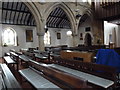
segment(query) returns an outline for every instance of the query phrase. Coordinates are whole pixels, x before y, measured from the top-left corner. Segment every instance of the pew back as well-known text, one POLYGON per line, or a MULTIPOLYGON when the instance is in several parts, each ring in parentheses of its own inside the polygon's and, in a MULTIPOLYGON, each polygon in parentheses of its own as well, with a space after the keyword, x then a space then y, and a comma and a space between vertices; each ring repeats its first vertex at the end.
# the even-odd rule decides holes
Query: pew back
POLYGON ((55 63, 61 65, 71 68, 81 71, 91 74, 101 77, 107 79, 114 81, 115 85, 116 83, 117 79, 116 75, 117 77, 116 68, 109 66, 102 65, 91 63, 86 62, 82 62, 75 60, 69 60, 63 59, 59 57, 55 57, 54 60, 55 63))
POLYGON ((9 69, 6 64, 0 64, 0 67, 2 71, 2 77, 6 88, 11 90, 20 89, 21 90, 21 87, 15 78, 12 73, 9 69))
POLYGON ((51 67, 49 67, 45 64, 41 64, 34 61, 30 61, 29 64, 30 66, 40 71, 42 71, 42 73, 43 73, 47 76, 52 77, 56 79, 61 82, 65 83, 69 86, 73 88, 89 88, 89 86, 87 86, 87 80, 79 77, 77 77, 71 74, 69 74, 63 71, 57 70, 51 67))

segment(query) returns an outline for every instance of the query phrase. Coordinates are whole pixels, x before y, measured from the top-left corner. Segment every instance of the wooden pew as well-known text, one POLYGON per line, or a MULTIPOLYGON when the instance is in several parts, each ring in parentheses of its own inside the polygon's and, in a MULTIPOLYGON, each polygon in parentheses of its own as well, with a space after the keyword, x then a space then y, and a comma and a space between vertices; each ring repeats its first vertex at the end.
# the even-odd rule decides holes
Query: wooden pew
POLYGON ((35 61, 41 62, 44 63, 49 63, 48 57, 43 55, 44 54, 39 53, 41 54, 37 53, 36 53, 34 57, 35 57, 35 61))
POLYGON ((24 61, 25 63, 25 67, 28 67, 28 63, 30 59, 31 61, 31 58, 25 55, 19 55, 19 66, 21 64, 22 66, 24 61))
POLYGON ((1 72, 3 82, 2 82, 4 85, 4 89, 7 90, 5 89, 10 90, 8 89, 13 90, 17 89, 22 90, 21 87, 15 78, 12 73, 9 69, 6 64, 0 64, 0 70, 2 70, 2 74, 1 72))
POLYGON ((63 59, 59 57, 60 58, 56 57, 55 56, 54 61, 55 63, 63 66, 78 70, 83 72, 97 76, 103 78, 113 81, 115 83, 111 86, 115 87, 116 85, 117 78, 116 75, 117 77, 116 68, 109 66, 94 64, 95 63, 82 62, 73 60, 69 60, 63 59))
POLYGON ((9 69, 12 65, 15 69, 15 65, 17 65, 17 71, 18 69, 18 64, 9 56, 5 56, 4 58, 3 56, 4 62, 8 65, 9 69))
POLYGON ((35 54, 32 52, 24 51, 21 53, 29 57, 34 60, 35 58, 35 54))
MULTIPOLYGON (((42 72, 45 76, 48 76, 46 77, 50 79, 49 80, 53 81, 51 82, 56 82, 58 85, 58 83, 61 84, 59 83, 67 85, 69 88, 92 88, 87 85, 87 80, 73 75, 60 70, 57 70, 51 67, 49 67, 45 64, 39 64, 39 63, 34 61, 30 61, 29 64, 29 65, 37 70, 42 72)), ((65 87, 60 87, 63 88, 65 87)))
MULTIPOLYGON (((28 69, 19 70, 20 75, 26 79, 33 87, 37 89, 44 88, 57 88, 58 90, 59 87, 48 80, 43 77, 42 78, 41 72, 36 71, 34 68, 26 68, 28 69)), ((22 80, 22 79, 21 78, 21 80, 22 80)))
POLYGON ((68 59, 77 60, 85 62, 92 62, 94 54, 94 52, 90 52, 84 51, 85 52, 76 51, 64 50, 60 52, 60 57, 64 59, 68 59))
POLYGON ((19 69, 19 54, 18 54, 14 51, 15 52, 11 51, 10 54, 10 59, 11 57, 12 61, 13 59, 16 64, 17 70, 19 69))

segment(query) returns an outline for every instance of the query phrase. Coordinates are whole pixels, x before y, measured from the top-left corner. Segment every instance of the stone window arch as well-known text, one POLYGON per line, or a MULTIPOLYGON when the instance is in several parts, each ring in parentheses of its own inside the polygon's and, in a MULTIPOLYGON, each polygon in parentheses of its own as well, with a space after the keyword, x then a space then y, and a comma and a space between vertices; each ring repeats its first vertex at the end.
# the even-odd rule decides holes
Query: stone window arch
POLYGON ((51 42, 50 36, 50 32, 48 30, 44 35, 44 42, 45 46, 48 45, 50 45, 50 40, 51 42))
POLYGON ((3 30, 3 37, 2 35, 3 41, 3 46, 17 46, 17 36, 15 30, 12 28, 7 28, 3 30))

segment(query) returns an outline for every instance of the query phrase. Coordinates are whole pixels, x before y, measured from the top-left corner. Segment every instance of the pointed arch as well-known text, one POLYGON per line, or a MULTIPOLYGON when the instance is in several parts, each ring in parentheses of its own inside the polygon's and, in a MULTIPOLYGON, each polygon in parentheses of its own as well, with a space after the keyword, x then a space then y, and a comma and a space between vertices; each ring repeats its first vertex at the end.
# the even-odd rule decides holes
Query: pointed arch
POLYGON ((2 38, 3 44, 3 46, 17 46, 17 35, 16 31, 12 28, 10 27, 8 27, 4 29, 3 32, 2 38))
POLYGON ((92 24, 94 19, 93 20, 93 15, 92 10, 88 9, 84 11, 82 16, 79 21, 78 27, 78 29, 82 21, 83 22, 84 21, 89 17, 91 21, 91 25, 92 24))
MULTIPOLYGON (((68 17, 70 21, 72 31, 75 32, 74 30, 76 30, 75 27, 75 23, 76 23, 75 19, 74 14, 70 8, 64 3, 63 2, 61 3, 53 3, 53 5, 52 5, 48 8, 47 8, 45 12, 46 13, 46 17, 45 15, 46 19, 45 21, 46 21, 48 16, 49 16, 52 11, 59 7, 60 8, 63 10, 64 10, 64 11, 68 17)), ((47 22, 45 22, 45 23, 46 23, 47 22)))
MULTIPOLYGON (((40 11, 39 11, 35 3, 33 2, 27 2, 23 1, 23 2, 29 9, 33 16, 34 16, 37 28, 37 33, 41 32, 40 31, 38 31, 43 29, 39 29, 42 28, 42 23, 41 25, 42 21, 41 22, 42 16, 40 11)), ((26 0, 26 1, 27 1, 28 0, 26 0)))

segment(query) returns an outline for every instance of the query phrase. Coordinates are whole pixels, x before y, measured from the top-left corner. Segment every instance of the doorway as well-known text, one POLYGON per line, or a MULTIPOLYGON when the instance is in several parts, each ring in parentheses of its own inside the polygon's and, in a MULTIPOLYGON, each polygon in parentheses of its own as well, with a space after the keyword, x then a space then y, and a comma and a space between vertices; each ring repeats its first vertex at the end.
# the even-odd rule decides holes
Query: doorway
POLYGON ((91 46, 92 44, 92 38, 90 34, 88 32, 85 36, 85 46, 91 46))

